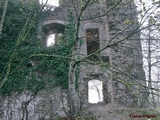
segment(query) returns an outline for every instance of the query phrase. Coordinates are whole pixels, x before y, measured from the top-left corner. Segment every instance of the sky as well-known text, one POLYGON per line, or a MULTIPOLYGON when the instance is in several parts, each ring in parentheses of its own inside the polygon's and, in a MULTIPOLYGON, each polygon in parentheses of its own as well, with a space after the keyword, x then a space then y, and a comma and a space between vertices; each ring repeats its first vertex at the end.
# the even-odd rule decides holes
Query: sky
POLYGON ((55 43, 55 34, 52 34, 48 37, 47 42, 47 47, 50 47, 54 45, 55 43))
MULTIPOLYGON (((48 0, 47 4, 55 6, 59 6, 59 0, 48 0)), ((47 0, 39 0, 40 2, 41 5, 42 3, 45 4, 47 0)))
MULTIPOLYGON (((58 6, 58 4, 59 0, 48 0, 48 5, 49 4, 53 5, 58 6)), ((144 2, 147 4, 151 4, 151 1, 153 0, 142 0, 144 2)), ((41 4, 42 3, 45 3, 47 0, 39 0, 41 4)), ((139 0, 134 0, 138 2, 141 0, 139 0)), ((157 1, 159 0, 155 0, 157 1)))
MULTIPOLYGON (((48 0, 47 4, 55 6, 59 6, 59 0, 48 0)), ((146 6, 149 6, 152 2, 152 0, 143 0, 141 1, 146 3, 146 6)), ((45 4, 47 0, 39 0, 42 5, 42 3, 45 4)), ((136 3, 139 3, 140 0, 135 0, 136 3)), ((156 0, 154 1, 159 1, 157 0, 156 0)))

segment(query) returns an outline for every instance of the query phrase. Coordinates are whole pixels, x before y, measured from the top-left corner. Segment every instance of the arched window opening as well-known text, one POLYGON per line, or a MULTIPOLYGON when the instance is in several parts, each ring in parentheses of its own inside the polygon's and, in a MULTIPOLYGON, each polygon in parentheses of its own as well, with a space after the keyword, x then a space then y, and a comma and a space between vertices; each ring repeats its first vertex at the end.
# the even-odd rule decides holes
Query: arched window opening
POLYGON ((47 36, 46 45, 47 47, 51 47, 55 45, 55 44, 58 45, 61 43, 62 43, 64 35, 62 34, 64 33, 57 33, 59 34, 54 33, 52 34, 47 36))
POLYGON ((95 80, 90 80, 88 83, 88 102, 91 103, 96 103, 103 102, 103 82, 99 80, 93 79, 95 80))
POLYGON ((46 42, 47 46, 48 47, 53 47, 51 46, 55 45, 56 41, 55 40, 55 34, 50 34, 52 35, 47 36, 47 44, 46 42))
POLYGON ((43 31, 43 39, 44 37, 43 45, 46 47, 52 47, 52 46, 61 44, 62 42, 65 43, 64 36, 64 34, 65 26, 63 22, 65 21, 58 20, 54 20, 52 21, 44 22, 43 31))

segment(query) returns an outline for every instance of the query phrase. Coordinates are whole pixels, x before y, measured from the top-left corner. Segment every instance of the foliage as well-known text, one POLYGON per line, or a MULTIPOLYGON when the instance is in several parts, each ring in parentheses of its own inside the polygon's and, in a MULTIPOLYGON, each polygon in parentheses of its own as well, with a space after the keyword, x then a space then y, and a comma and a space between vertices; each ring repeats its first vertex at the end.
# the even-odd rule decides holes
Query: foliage
MULTIPOLYGON (((71 60, 61 57, 47 57, 42 56, 32 57, 38 54, 53 55, 68 56, 71 50, 71 46, 73 45, 74 29, 73 18, 71 14, 69 15, 71 20, 72 20, 70 24, 66 26, 65 35, 64 39, 67 39, 68 41, 50 48, 46 48, 41 45, 41 41, 37 38, 38 32, 37 28, 42 18, 47 13, 42 13, 39 16, 39 12, 41 9, 39 5, 35 3, 29 3, 25 4, 23 1, 15 0, 17 1, 9 0, 9 4, 2 34, 0 49, 0 60, 1 58, 0 67, 0 81, 4 78, 7 71, 7 65, 10 63, 8 62, 13 54, 14 56, 11 62, 11 68, 10 73, 7 80, 4 85, 0 90, 2 95, 9 95, 13 92, 18 91, 20 92, 24 90, 31 90, 35 94, 40 90, 44 88, 46 83, 51 84, 55 86, 62 86, 62 88, 67 88, 68 84, 68 77, 69 61, 71 60), (29 66, 27 65, 32 63, 32 62, 36 62, 36 66, 29 66)), ((2 9, 0 7, 0 12, 2 9)))
MULTIPOLYGON (((38 47, 38 43, 36 40, 37 31, 36 30, 39 21, 38 20, 35 14, 39 12, 40 10, 40 6, 34 2, 26 4, 22 1, 15 0, 17 1, 10 0, 8 4, 8 7, 5 21, 2 33, 2 38, 0 39, 1 43, 0 48, 0 56, 1 60, 0 65, 0 72, 1 70, 0 76, 1 82, 7 71, 7 65, 9 64, 11 67, 11 71, 8 77, 8 81, 5 84, 0 91, 4 95, 8 95, 12 92, 17 91, 21 91, 24 89, 28 89, 36 91, 41 88, 42 88, 42 81, 36 81, 35 78, 32 82, 31 80, 26 82, 26 76, 28 76, 30 70, 31 69, 26 67, 26 63, 28 62, 23 59, 30 55, 36 53, 36 48, 38 47), (12 64, 9 63, 9 58, 10 60, 11 56, 14 56, 13 60, 12 58, 11 60, 12 64), (21 65, 18 64, 24 61, 21 65), (34 84, 32 83, 36 83, 36 85, 34 84)), ((0 10, 1 12, 3 8, 1 8, 0 10)))
POLYGON ((62 43, 54 46, 50 48, 44 48, 40 50, 43 50, 39 53, 45 53, 57 55, 63 57, 50 57, 36 58, 36 62, 37 60, 38 62, 37 70, 38 68, 40 71, 40 73, 45 74, 50 76, 48 77, 47 81, 48 81, 55 86, 61 86, 63 88, 67 89, 68 87, 68 72, 69 68, 70 56, 71 50, 74 43, 74 35, 75 27, 73 19, 71 12, 68 16, 70 20, 70 23, 67 25, 65 27, 64 39, 62 43), (67 58, 62 56, 68 56, 68 59, 65 59, 67 58))

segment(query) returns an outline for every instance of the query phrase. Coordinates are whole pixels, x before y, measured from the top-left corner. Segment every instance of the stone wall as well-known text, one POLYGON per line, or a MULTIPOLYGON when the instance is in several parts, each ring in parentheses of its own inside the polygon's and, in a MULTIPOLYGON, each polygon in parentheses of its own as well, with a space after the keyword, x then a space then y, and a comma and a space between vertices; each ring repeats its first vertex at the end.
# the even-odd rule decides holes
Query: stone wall
POLYGON ((50 89, 52 88, 49 89, 40 91, 39 93, 35 95, 31 94, 31 92, 27 91, 25 91, 21 93, 15 93, 8 97, 1 97, 0 118, 2 120, 50 120, 54 117, 55 118, 59 116, 66 116, 66 115, 68 111, 68 96, 66 91, 59 88, 50 89))
MULTIPOLYGON (((83 20, 81 22, 79 32, 79 37, 83 40, 80 49, 80 58, 87 56, 86 30, 95 28, 99 30, 100 49, 107 48, 100 52, 100 57, 108 57, 109 61, 108 65, 104 66, 97 61, 97 64, 91 64, 86 62, 82 62, 80 66, 79 82, 79 89, 78 87, 79 96, 81 99, 82 107, 87 108, 93 105, 88 103, 88 81, 95 79, 103 81, 103 92, 104 98, 103 103, 99 103, 105 105, 111 104, 125 106, 144 106, 145 101, 143 100, 147 99, 144 88, 138 85, 139 84, 146 85, 144 71, 142 65, 143 64, 142 59, 141 44, 139 38, 140 38, 139 27, 137 21, 136 11, 136 7, 133 1, 124 0, 120 5, 116 5, 117 0, 99 0, 101 1, 90 5, 84 12, 83 20), (107 12, 107 14, 100 17, 95 17, 105 13, 103 12, 107 12)), ((55 119, 57 115, 63 116, 67 116, 68 106, 68 95, 66 91, 59 88, 52 89, 50 88, 41 91, 36 95, 31 95, 31 93, 27 91, 20 93, 15 93, 9 97, 1 97, 0 120, 19 120, 28 116, 28 120, 50 120, 53 116, 55 119)), ((72 12, 75 18, 76 23, 76 15, 74 7, 71 3, 71 0, 64 0, 62 4, 53 11, 50 11, 49 15, 42 24, 42 28, 45 28, 48 32, 52 29, 58 29, 60 25, 62 29, 64 29, 64 25, 68 23, 68 10, 72 12)), ((74 5, 77 5, 76 1, 74 5)))
POLYGON ((79 82, 80 82, 79 86, 80 98, 84 98, 85 104, 87 104, 87 84, 86 84, 89 80, 96 79, 102 80, 104 84, 103 91, 104 97, 104 101, 106 104, 109 102, 126 106, 142 106, 146 99, 145 88, 139 86, 138 84, 146 85, 142 59, 141 45, 140 40, 139 25, 137 21, 136 7, 133 1, 126 0, 120 3, 119 4, 117 0, 107 1, 105 5, 105 0, 101 0, 100 3, 93 4, 87 8, 84 15, 84 19, 81 23, 79 34, 80 38, 84 38, 82 43, 80 52, 82 56, 87 56, 86 30, 86 29, 91 28, 91 29, 98 28, 99 30, 100 49, 107 48, 100 52, 100 57, 109 57, 109 64, 106 68, 95 65, 90 65, 89 63, 81 64, 80 77, 79 82), (95 17, 101 14, 105 14, 104 13, 108 13, 104 16, 100 17, 95 17), (91 77, 93 76, 99 76, 97 77, 91 77), (132 83, 134 85, 128 85, 132 83))
MULTIPOLYGON (((137 19, 136 7, 133 1, 128 0, 124 0, 120 2, 117 0, 110 0, 108 1, 104 0, 100 0, 89 5, 84 11, 81 23, 80 22, 79 36, 82 40, 80 50, 80 57, 84 57, 87 56, 87 52, 86 31, 88 29, 98 29, 99 35, 100 49, 105 49, 100 52, 100 57, 105 58, 109 58, 109 65, 105 68, 98 65, 92 65, 88 63, 81 63, 79 81, 79 94, 83 104, 85 107, 88 103, 88 81, 94 79, 100 79, 104 84, 103 90, 104 94, 104 101, 106 104, 110 102, 116 104, 128 106, 143 106, 144 100, 146 100, 145 88, 139 86, 138 84, 146 85, 145 78, 145 74, 143 68, 142 53, 141 49, 140 36, 139 25, 137 19), (128 85, 133 82, 133 85, 128 85)), ((75 24, 77 19, 77 14, 80 10, 80 5, 78 0, 73 2, 74 6, 71 1, 64 0, 63 3, 67 2, 69 4, 63 4, 56 8, 51 15, 47 17, 46 22, 49 20, 59 20, 63 21, 68 22, 68 11, 72 12, 75 19, 75 24)))
MULTIPOLYGON (((113 79, 113 86, 114 96, 117 102, 122 103, 126 105, 131 105, 135 104, 134 97, 136 100, 136 94, 141 100, 143 95, 144 99, 146 97, 145 90, 145 89, 135 84, 139 83, 145 86, 146 85, 145 78, 145 74, 142 66, 143 66, 141 46, 140 39, 139 25, 137 20, 136 7, 134 3, 134 1, 131 1, 125 0, 114 9, 108 14, 108 21, 110 33, 110 39, 113 39, 113 41, 123 41, 118 44, 112 46, 112 63, 116 69, 114 74, 117 76, 113 79), (121 83, 115 79, 120 78, 120 80, 123 80, 129 83, 130 82, 134 83, 134 86, 133 86, 128 89, 127 89, 125 85, 121 83), (141 92, 145 94, 142 95, 141 92), (140 93, 139 95, 136 93, 140 93)), ((108 1, 108 6, 109 8, 113 7, 113 3, 117 0, 113 1, 108 1)), ((141 101, 141 104, 143 104, 145 99, 141 101)))

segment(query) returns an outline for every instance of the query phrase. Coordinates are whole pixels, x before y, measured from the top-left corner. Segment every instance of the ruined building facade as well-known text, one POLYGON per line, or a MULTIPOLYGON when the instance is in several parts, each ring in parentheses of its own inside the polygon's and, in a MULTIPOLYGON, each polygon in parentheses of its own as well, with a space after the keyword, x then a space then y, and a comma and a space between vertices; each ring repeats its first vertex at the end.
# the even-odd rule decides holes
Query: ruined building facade
MULTIPOLYGON (((80 48, 80 59, 101 49, 101 51, 87 58, 87 59, 93 63, 87 62, 82 62, 80 65, 78 85, 78 92, 81 102, 82 108, 86 109, 90 106, 95 105, 92 103, 90 103, 88 99, 89 97, 89 82, 93 80, 100 81, 101 85, 102 100, 95 104, 101 104, 105 105, 109 104, 125 106, 129 107, 138 106, 145 106, 146 101, 147 97, 145 88, 146 84, 145 79, 145 74, 143 70, 143 65, 141 48, 139 28, 138 24, 137 19, 136 7, 133 0, 123 0, 120 3, 119 0, 97 0, 91 4, 84 10, 83 15, 81 19, 79 30, 79 37, 82 40, 80 48)), ((44 118, 45 120, 49 120, 57 115, 65 116, 68 110, 68 97, 67 90, 61 90, 61 88, 56 88, 52 89, 48 89, 40 91, 36 97, 32 99, 32 95, 31 97, 28 91, 21 94, 15 94, 8 98, 3 98, 3 102, 1 102, 4 107, 0 109, 3 110, 1 119, 4 120, 9 120, 9 116, 14 120, 18 120, 22 117, 22 113, 29 115, 29 120, 36 120, 44 118), (27 107, 23 104, 30 100, 31 100, 27 107), (5 116, 9 113, 8 117, 5 116)), ((54 9, 48 17, 42 22, 41 29, 41 35, 39 36, 42 40, 43 45, 47 46, 47 37, 52 34, 56 35, 55 36, 55 44, 58 44, 58 36, 63 35, 65 26, 68 22, 68 11, 72 12, 76 22, 76 11, 79 15, 80 9, 80 5, 84 5, 78 0, 62 0, 60 6, 54 9)))

